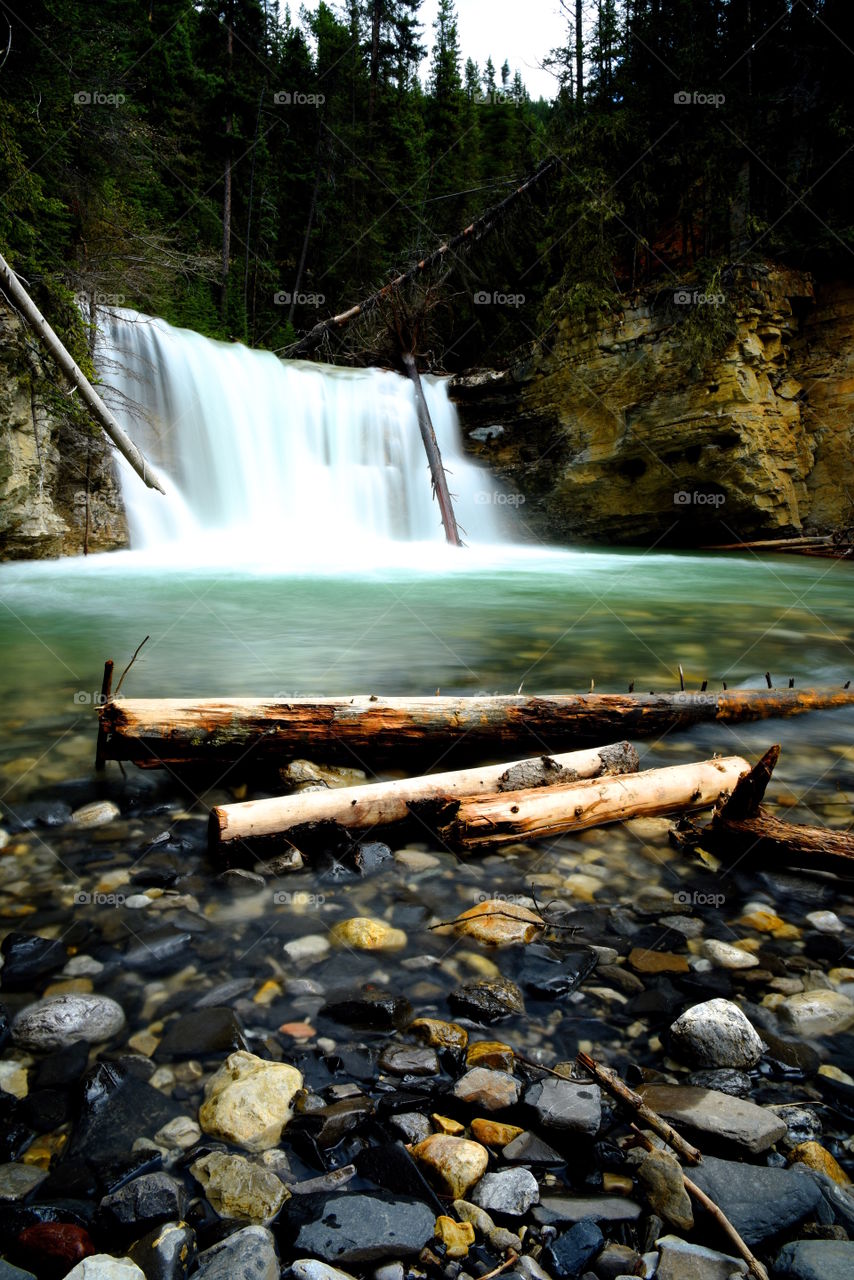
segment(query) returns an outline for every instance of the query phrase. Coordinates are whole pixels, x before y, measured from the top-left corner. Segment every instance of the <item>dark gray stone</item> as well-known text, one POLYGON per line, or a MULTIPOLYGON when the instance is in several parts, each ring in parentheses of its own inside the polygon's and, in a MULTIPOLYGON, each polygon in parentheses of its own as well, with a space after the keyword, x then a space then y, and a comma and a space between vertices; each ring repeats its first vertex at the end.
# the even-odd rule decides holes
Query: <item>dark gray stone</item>
POLYGON ((0 1280, 36 1280, 36 1277, 31 1272, 18 1268, 0 1257, 0 1280))
POLYGON ((68 951, 61 941, 18 932, 8 933, 0 945, 0 952, 3 958, 3 966, 0 972, 0 985, 4 990, 17 991, 33 989, 42 978, 54 972, 65 964, 68 958, 68 951))
POLYGON ((191 1227, 182 1221, 154 1227, 149 1233, 134 1242, 127 1254, 144 1272, 147 1280, 183 1280, 196 1255, 195 1233, 191 1227))
POLYGON ((528 1130, 519 1135, 503 1148, 502 1157, 506 1162, 512 1164, 535 1165, 547 1167, 561 1165, 566 1162, 565 1157, 561 1155, 536 1135, 528 1130))
POLYGON ((560 1079, 552 1077, 529 1086, 523 1101, 534 1110, 539 1124, 548 1129, 581 1133, 593 1136, 597 1133, 601 1122, 601 1093, 597 1085, 560 1079))
POLYGON ((701 1070, 693 1073, 686 1078, 685 1084, 692 1087, 714 1090, 734 1097, 748 1098, 751 1091, 751 1082, 748 1074, 733 1068, 720 1068, 716 1069, 701 1070))
POLYGON ((504 977, 465 983, 450 993, 448 999, 449 1006, 456 1015, 466 1017, 476 1022, 492 1024, 525 1012, 524 998, 517 985, 504 977))
POLYGON ((770 1168, 706 1156, 691 1172, 692 1179, 724 1212, 749 1246, 756 1247, 781 1232, 789 1231, 815 1213, 822 1199, 821 1189, 809 1172, 797 1166, 790 1168, 770 1168))
POLYGON ((187 1191, 183 1184, 164 1171, 159 1171, 142 1175, 101 1200, 100 1209, 106 1221, 122 1228, 128 1228, 136 1224, 142 1228, 161 1222, 182 1219, 188 1200, 187 1191))
POLYGON ((598 1222, 634 1222, 641 1216, 642 1208, 639 1203, 626 1197, 613 1195, 590 1196, 543 1196, 539 1204, 533 1208, 532 1213, 535 1220, 542 1225, 574 1223, 588 1217, 598 1222))
POLYGON ((854 1274, 854 1242, 831 1240, 798 1240, 784 1246, 774 1264, 775 1275, 795 1277, 799 1280, 849 1280, 854 1274))
POLYGON ((312 1221, 302 1222, 295 1241, 296 1250, 314 1255, 331 1264, 363 1264, 390 1258, 400 1258, 417 1255, 433 1234, 435 1220, 433 1211, 427 1205, 411 1199, 362 1193, 332 1195, 319 1203, 312 1221))
POLYGON ((413 1075, 421 1076, 438 1074, 440 1068, 436 1051, 428 1046, 420 1046, 393 1044, 387 1047, 381 1056, 379 1066, 385 1071, 398 1076, 413 1075))
POLYGON ((254 1225, 241 1229, 200 1254, 198 1258, 198 1268, 194 1274, 194 1280, 279 1280, 280 1268, 273 1235, 266 1227, 254 1225))
POLYGON ((157 1061, 169 1061, 181 1057, 199 1057, 211 1054, 226 1054, 247 1048, 242 1022, 231 1008, 219 1006, 194 1010, 180 1015, 168 1025, 154 1055, 157 1061))
POLYGON ((604 1243, 604 1238, 601 1230, 592 1218, 584 1218, 568 1231, 563 1233, 544 1251, 543 1260, 545 1267, 556 1280, 570 1280, 581 1275, 589 1264, 601 1250, 604 1243))

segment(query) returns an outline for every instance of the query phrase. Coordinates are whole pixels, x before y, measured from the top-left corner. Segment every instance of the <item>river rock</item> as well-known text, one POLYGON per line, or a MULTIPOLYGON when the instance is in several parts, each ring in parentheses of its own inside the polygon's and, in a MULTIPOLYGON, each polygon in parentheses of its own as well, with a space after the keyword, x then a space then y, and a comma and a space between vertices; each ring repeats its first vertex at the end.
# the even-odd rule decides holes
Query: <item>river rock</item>
POLYGON ((777 1014, 783 1026, 806 1038, 813 1038, 845 1031, 854 1026, 854 1001, 840 992, 818 988, 786 997, 777 1008, 777 1014))
POLYGON ((398 1259, 417 1255, 434 1233, 434 1214, 426 1204, 408 1197, 384 1195, 377 1193, 354 1192, 332 1195, 305 1206, 303 1212, 310 1215, 310 1220, 302 1222, 296 1237, 295 1248, 311 1253, 332 1264, 354 1265, 367 1264, 389 1258, 398 1259))
POLYGON ((593 1219, 587 1218, 581 1220, 569 1230, 564 1232, 550 1245, 544 1251, 543 1260, 549 1273, 558 1280, 573 1280, 584 1272, 603 1247, 604 1241, 602 1231, 593 1219))
POLYGON ((524 999, 518 986, 508 979, 501 977, 465 983, 450 993, 447 999, 451 1008, 458 1015, 467 1017, 476 1022, 491 1024, 525 1012, 524 999))
POLYGON ((484 1146, 467 1139, 439 1134, 433 1134, 413 1148, 412 1155, 431 1173, 433 1180, 439 1183, 441 1188, 456 1199, 463 1199, 468 1191, 483 1177, 488 1165, 488 1152, 484 1146))
POLYGON ((542 933, 544 926, 543 917, 524 906, 501 900, 485 900, 458 916, 454 923, 454 931, 460 935, 472 937, 478 941, 492 945, 523 944, 531 941, 542 933))
POLYGON ((599 1280, 619 1280, 623 1277, 640 1276, 648 1274, 645 1270, 643 1257, 630 1247, 614 1243, 610 1243, 605 1245, 595 1260, 595 1274, 599 1280))
POLYGON ((670 1027, 671 1052, 677 1057, 701 1067, 749 1069, 759 1060, 763 1051, 763 1042, 740 1008, 729 1000, 717 998, 693 1006, 685 1011, 670 1027))
POLYGON ((62 1048, 78 1041, 97 1043, 108 1040, 122 1031, 125 1025, 124 1011, 117 1002, 106 996, 91 994, 65 994, 46 997, 26 1007, 18 1014, 13 1023, 12 1032, 15 1043, 28 1050, 44 1051, 62 1048))
POLYGON ((0 944, 0 954, 4 960, 0 973, 0 986, 7 991, 31 990, 40 979, 63 967, 67 961, 68 953, 61 941, 13 931, 7 935, 0 944))
POLYGON ((201 1138, 201 1130, 199 1125, 188 1116, 183 1115, 177 1117, 163 1126, 153 1135, 155 1143, 170 1149, 185 1150, 195 1145, 201 1138))
POLYGON ((321 1009, 321 1014, 337 1022, 351 1026, 376 1030, 399 1029, 407 1025, 412 1016, 412 1007, 405 997, 368 987, 361 991, 330 1002, 321 1009))
POLYGON ((108 824, 120 817, 120 809, 114 802, 106 800, 96 800, 73 811, 71 815, 71 822, 79 828, 89 829, 108 824))
POLYGON ((37 1280, 32 1272, 26 1271, 0 1258, 0 1280, 37 1280))
POLYGON ((28 1164, 12 1162, 0 1165, 0 1201, 11 1201, 22 1200, 42 1182, 47 1176, 47 1171, 28 1164))
POLYGON ((382 1070, 395 1075, 404 1076, 408 1075, 425 1076, 438 1074, 440 1067, 435 1050, 428 1046, 396 1045, 388 1045, 381 1055, 379 1064, 382 1070))
POLYGON ((759 963, 757 957, 741 948, 717 939, 705 939, 701 945, 701 955, 717 967, 725 969, 738 970, 758 967, 759 963))
POLYGON ((225 1053, 246 1048, 243 1024, 231 1008, 215 1006, 183 1013, 167 1025, 165 1033, 154 1053, 155 1060, 170 1062, 179 1057, 202 1057, 206 1055, 225 1053))
POLYGON ((31 1268, 40 1276, 66 1275, 80 1261, 95 1254, 95 1249, 87 1230, 75 1222, 45 1220, 33 1222, 18 1234, 16 1255, 25 1267, 31 1268))
POLYGON ((349 1274, 316 1259, 298 1259, 291 1264, 290 1273, 296 1280, 354 1280, 349 1274))
POLYGON ((453 1092, 455 1097, 471 1106, 490 1111, 499 1110, 513 1105, 518 1101, 520 1093, 520 1083, 507 1072, 478 1067, 466 1072, 454 1085, 453 1092))
POLYGON ((830 1152, 817 1141, 805 1141, 794 1146, 789 1153, 788 1158, 790 1164, 799 1163, 816 1172, 823 1173, 840 1186, 851 1187, 851 1180, 830 1152))
POLYGON ((744 1072, 730 1068, 701 1070, 692 1073, 685 1079, 685 1084, 699 1088, 710 1089, 736 1097, 748 1098, 751 1092, 751 1082, 749 1076, 744 1072))
POLYGON ((100 1201, 100 1210, 105 1220, 115 1226, 127 1228, 137 1224, 143 1230, 159 1222, 182 1219, 188 1202, 185 1185, 162 1170, 143 1175, 134 1179, 100 1201))
POLYGON ((466 1064, 467 1068, 483 1067, 508 1072, 512 1074, 515 1062, 515 1056, 512 1048, 508 1045, 498 1041, 478 1041, 469 1045, 466 1055, 466 1064))
POLYGON ((563 1196, 544 1196, 532 1212, 536 1221, 543 1225, 574 1223, 588 1217, 598 1222, 634 1222, 642 1215, 642 1207, 637 1201, 624 1196, 613 1195, 563 1196))
POLYGON ((230 1055, 205 1087, 205 1099, 199 1111, 199 1122, 204 1132, 252 1151, 262 1151, 277 1145, 283 1128, 293 1114, 292 1105, 295 1094, 303 1085, 303 1075, 293 1067, 283 1063, 266 1061, 244 1050, 230 1055))
POLYGON ((533 1084, 527 1089, 524 1098, 525 1103, 534 1110, 539 1124, 546 1128, 586 1134, 592 1136, 596 1134, 601 1124, 601 1092, 597 1085, 571 1081, 552 1077, 533 1084))
POLYGON ((147 1280, 183 1280, 196 1257, 195 1234, 193 1228, 184 1222, 173 1222, 157 1226, 132 1244, 127 1254, 144 1272, 147 1280))
POLYGON ((822 1191, 815 1179, 807 1170, 796 1165, 791 1168, 765 1167, 704 1156, 703 1161, 691 1169, 691 1178, 724 1212, 749 1246, 756 1247, 775 1235, 788 1231, 815 1214, 822 1199, 822 1191))
POLYGON ((785 1245, 778 1255, 774 1265, 774 1275, 792 1277, 796 1280, 849 1280, 854 1273, 854 1242, 837 1240, 798 1240, 785 1245))
POLYGON ((325 936, 318 934, 308 934, 285 943, 283 950, 290 960, 296 963, 305 960, 319 960, 328 954, 331 948, 331 944, 325 936))
POLYGON ((361 950, 398 950, 406 946, 407 938, 405 932, 389 925, 384 921, 368 917, 356 917, 338 923, 330 930, 330 942, 340 946, 347 946, 361 950))
POLYGON ((443 1049, 464 1051, 468 1043, 468 1033, 465 1028, 456 1023, 430 1018, 418 1018, 413 1021, 408 1028, 410 1032, 429 1045, 437 1049, 443 1049))
POLYGON ((146 1280, 145 1274, 137 1264, 127 1257, 118 1258, 107 1254, 93 1254, 77 1264, 67 1274, 64 1280, 146 1280))
POLYGON ((280 1268, 274 1237, 268 1228, 254 1225, 239 1230, 199 1254, 194 1280, 279 1280, 280 1268))
POLYGON ((741 1260, 698 1244, 690 1243, 674 1235, 666 1235, 655 1242, 660 1255, 655 1280, 726 1280, 746 1274, 746 1264, 741 1260))
POLYGON ((261 1224, 271 1222, 291 1195, 276 1174, 240 1155, 214 1151, 194 1162, 190 1167, 190 1172, 200 1182, 211 1205, 221 1217, 261 1224))
POLYGON ((694 1219, 691 1201, 685 1187, 682 1168, 677 1160, 669 1152, 656 1148, 637 1152, 636 1175, 644 1189, 649 1207, 667 1221, 680 1230, 689 1231, 693 1228, 694 1219))
POLYGON ((523 1131, 502 1148, 502 1159, 511 1164, 533 1165, 547 1167, 565 1164, 565 1157, 558 1153, 539 1137, 529 1131, 523 1131))
POLYGON ((450 1259, 458 1259, 465 1258, 475 1239, 474 1227, 468 1222, 458 1222, 446 1215, 441 1215, 436 1219, 435 1235, 444 1247, 446 1257, 450 1259))
POLYGON ((786 1134, 786 1124, 774 1113, 751 1102, 712 1090, 698 1089, 688 1086, 644 1085, 638 1091, 648 1105, 675 1125, 690 1127, 698 1132, 734 1143, 752 1153, 763 1152, 786 1134))
POLYGON ((514 1168, 484 1175, 471 1194, 471 1199, 474 1204, 490 1213, 498 1213, 515 1217, 522 1216, 533 1205, 539 1201, 539 1188, 536 1178, 529 1170, 522 1168, 514 1168))

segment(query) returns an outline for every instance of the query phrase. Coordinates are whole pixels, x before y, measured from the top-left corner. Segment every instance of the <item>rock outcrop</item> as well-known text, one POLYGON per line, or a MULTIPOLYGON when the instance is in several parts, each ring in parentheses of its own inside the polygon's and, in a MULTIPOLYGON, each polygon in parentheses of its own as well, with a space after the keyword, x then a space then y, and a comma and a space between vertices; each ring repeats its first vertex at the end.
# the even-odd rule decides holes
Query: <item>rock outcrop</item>
POLYGON ((82 554, 85 541, 91 553, 127 546, 127 528, 110 445, 99 429, 78 422, 63 403, 64 393, 53 370, 43 361, 17 315, 0 305, 0 560, 82 554))
POLYGON ((549 345, 536 348, 526 362, 504 372, 485 371, 454 377, 450 391, 458 406, 467 448, 511 490, 495 498, 517 506, 519 523, 534 539, 687 545, 830 531, 850 521, 854 491, 854 285, 818 286, 809 274, 768 264, 741 269, 731 291, 731 335, 702 373, 692 362, 686 339, 685 308, 668 295, 650 296, 599 322, 561 322, 549 345))

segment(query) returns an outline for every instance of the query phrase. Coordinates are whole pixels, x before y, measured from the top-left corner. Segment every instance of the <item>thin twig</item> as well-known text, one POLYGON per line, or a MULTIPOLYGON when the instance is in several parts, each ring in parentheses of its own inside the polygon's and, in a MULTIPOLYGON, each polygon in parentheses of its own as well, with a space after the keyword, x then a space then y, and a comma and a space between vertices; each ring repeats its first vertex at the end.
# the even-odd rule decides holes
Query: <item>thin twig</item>
POLYGON ((124 670, 121 675, 114 693, 113 698, 117 697, 119 693, 125 677, 133 665, 141 649, 151 636, 147 635, 137 647, 130 661, 124 670))
POLYGON ((480 1280, 492 1280, 492 1278, 499 1275, 513 1265, 518 1259, 519 1255, 511 1248, 505 1261, 501 1264, 481 1277, 480 1280))
POLYGON ((692 1165, 698 1164, 702 1158, 702 1153, 690 1144, 666 1121, 649 1107, 640 1096, 626 1085, 615 1071, 598 1063, 586 1053, 578 1052, 576 1061, 582 1066, 609 1092, 642 1119, 644 1123, 666 1142, 679 1155, 688 1163, 692 1165))
POLYGON ((739 1233, 720 1208, 691 1180, 683 1174, 684 1183, 687 1190, 716 1222, 730 1240, 757 1280, 769 1280, 769 1274, 761 1262, 757 1259, 739 1233))

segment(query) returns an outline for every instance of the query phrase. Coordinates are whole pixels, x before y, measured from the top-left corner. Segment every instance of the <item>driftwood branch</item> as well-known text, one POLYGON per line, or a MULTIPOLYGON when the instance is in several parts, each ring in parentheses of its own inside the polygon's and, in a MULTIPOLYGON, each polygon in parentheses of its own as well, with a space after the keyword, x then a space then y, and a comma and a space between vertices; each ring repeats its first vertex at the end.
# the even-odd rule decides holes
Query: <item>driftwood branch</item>
POLYGON ((413 385, 419 426, 431 473, 433 490, 438 503, 446 539, 449 545, 462 546, 461 541, 448 487, 446 474, 415 358, 411 353, 403 353, 401 357, 406 373, 413 385))
POLYGON ((450 801, 457 797, 501 792, 507 783, 520 778, 528 788, 617 773, 634 772, 638 767, 637 751, 627 741, 600 748, 477 768, 378 783, 243 802, 214 807, 211 814, 210 835, 212 846, 285 833, 307 824, 329 821, 347 829, 362 829, 393 824, 407 819, 410 805, 421 800, 450 801))
POLYGON ((276 354, 294 359, 309 356, 334 332, 339 332, 357 317, 366 315, 396 292, 442 262, 446 256, 483 238, 500 220, 515 202, 556 168, 560 161, 553 157, 542 164, 499 203, 489 208, 471 224, 405 272, 401 273, 381 289, 347 310, 317 324, 298 342, 280 350, 276 354))
POLYGON ((742 860, 778 867, 795 865, 834 872, 844 876, 854 876, 854 833, 792 823, 779 819, 762 806, 761 802, 780 752, 779 746, 774 746, 738 782, 731 795, 718 805, 710 823, 703 828, 692 825, 677 834, 678 843, 703 847, 726 863, 742 860))
POLYGON ((467 850, 525 840, 540 839, 640 816, 654 816, 710 806, 734 787, 739 776, 748 766, 741 757, 730 757, 652 770, 622 777, 586 781, 495 796, 486 796, 458 802, 450 819, 441 814, 438 833, 450 846, 467 850))
POLYGON ((77 390, 90 412, 116 447, 147 486, 161 492, 165 492, 157 473, 126 434, 115 417, 95 390, 26 291, 5 259, 0 254, 0 285, 10 300, 42 341, 59 368, 77 390))
POLYGON ((306 754, 325 761, 424 762, 428 767, 438 759, 466 757, 469 761, 492 759, 506 751, 537 753, 562 752, 623 738, 645 737, 707 721, 728 723, 854 705, 854 690, 733 690, 712 694, 663 694, 381 698, 363 695, 346 698, 271 700, 240 698, 208 700, 156 699, 114 700, 99 710, 105 734, 105 758, 127 760, 142 766, 219 763, 250 757, 254 763, 265 757, 279 765, 306 754))
POLYGON ((584 1051, 577 1053, 576 1062, 590 1073, 601 1086, 627 1108, 649 1128, 665 1141, 681 1158, 691 1165, 699 1164, 703 1154, 683 1138, 668 1122, 645 1103, 639 1094, 626 1085, 615 1071, 597 1062, 584 1051))

